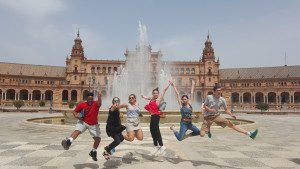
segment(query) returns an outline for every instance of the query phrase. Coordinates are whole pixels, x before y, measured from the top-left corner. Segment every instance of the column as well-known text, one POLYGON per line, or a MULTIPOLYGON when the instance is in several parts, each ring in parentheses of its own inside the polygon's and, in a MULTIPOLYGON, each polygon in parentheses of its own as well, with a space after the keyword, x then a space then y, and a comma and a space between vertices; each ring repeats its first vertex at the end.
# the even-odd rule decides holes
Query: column
POLYGON ((6 92, 2 94, 4 94, 4 100, 8 99, 6 97, 6 92))
POLYGON ((71 93, 72 92, 68 91, 68 101, 71 101, 71 93))
POLYGON ((17 93, 17 100, 20 100, 20 93, 17 93))
POLYGON ((239 105, 241 102, 241 96, 239 94, 239 105))
POLYGON ((17 93, 15 91, 15 96, 14 100, 17 100, 17 93))
POLYGON ((30 100, 30 93, 28 91, 28 99, 26 100, 30 100))
POLYGON ((292 99, 294 105, 295 102, 294 99, 294 95, 292 96, 293 100, 292 99))
POLYGON ((43 94, 41 92, 40 99, 41 100, 43 100, 43 94))
POLYGON ((33 97, 32 96, 32 92, 30 95, 30 99, 31 101, 33 97))
POLYGON ((292 97, 294 96, 290 95, 289 102, 291 105, 292 101, 292 97))

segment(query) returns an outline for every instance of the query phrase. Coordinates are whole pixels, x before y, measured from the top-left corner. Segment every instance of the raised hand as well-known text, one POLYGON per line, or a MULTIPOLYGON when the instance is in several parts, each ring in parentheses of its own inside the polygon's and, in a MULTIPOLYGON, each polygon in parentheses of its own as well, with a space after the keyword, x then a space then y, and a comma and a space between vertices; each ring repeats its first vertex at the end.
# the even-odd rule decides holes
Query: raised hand
POLYGON ((192 85, 195 85, 195 81, 193 79, 192 81, 192 85))

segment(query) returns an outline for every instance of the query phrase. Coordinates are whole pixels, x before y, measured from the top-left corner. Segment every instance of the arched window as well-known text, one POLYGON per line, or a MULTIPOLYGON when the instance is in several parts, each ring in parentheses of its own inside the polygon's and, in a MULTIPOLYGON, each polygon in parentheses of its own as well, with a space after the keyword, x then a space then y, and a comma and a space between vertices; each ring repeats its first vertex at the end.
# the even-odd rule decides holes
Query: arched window
POLYGON ((95 73, 95 67, 91 67, 91 73, 95 73))
POLYGON ((192 68, 191 70, 191 74, 195 74, 195 68, 192 68))

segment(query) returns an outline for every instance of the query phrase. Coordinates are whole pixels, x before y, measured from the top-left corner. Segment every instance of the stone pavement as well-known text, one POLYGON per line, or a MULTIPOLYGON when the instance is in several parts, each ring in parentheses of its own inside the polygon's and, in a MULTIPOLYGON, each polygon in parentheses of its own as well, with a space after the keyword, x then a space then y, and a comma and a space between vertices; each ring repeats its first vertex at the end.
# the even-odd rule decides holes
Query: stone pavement
POLYGON ((98 151, 98 161, 94 162, 88 154, 91 149, 92 141, 87 132, 80 136, 67 151, 63 150, 60 144, 61 140, 70 134, 74 128, 73 126, 51 127, 40 125, 29 125, 23 120, 36 117, 53 116, 46 113, 0 113, 0 169, 6 169, 8 168, 19 169, 27 168, 32 169, 54 169, 58 168, 69 169, 73 168, 78 169, 89 168, 93 169, 102 168, 175 168, 241 168, 300 168, 300 115, 246 115, 238 114, 239 118, 251 120, 258 122, 254 125, 246 126, 247 129, 259 128, 259 134, 256 141, 228 129, 212 128, 213 137, 210 139, 206 137, 202 138, 198 137, 189 138, 181 142, 177 141, 171 131, 167 129, 162 129, 162 135, 167 151, 166 155, 162 157, 154 157, 148 155, 152 149, 152 144, 149 129, 144 130, 145 139, 141 142, 135 141, 131 143, 125 141, 118 146, 116 152, 109 161, 105 161, 101 154, 104 146, 110 143, 112 139, 107 137, 103 125, 101 126, 102 136, 102 141, 98 151))

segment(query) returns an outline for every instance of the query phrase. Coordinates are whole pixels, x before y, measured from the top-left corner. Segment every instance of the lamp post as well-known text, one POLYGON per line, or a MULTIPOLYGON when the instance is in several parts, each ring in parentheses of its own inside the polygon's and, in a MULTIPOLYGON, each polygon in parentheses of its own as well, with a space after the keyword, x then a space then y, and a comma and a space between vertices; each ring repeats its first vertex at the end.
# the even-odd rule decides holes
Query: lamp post
POLYGON ((53 95, 52 93, 50 100, 50 106, 49 113, 52 114, 53 112, 53 95))

